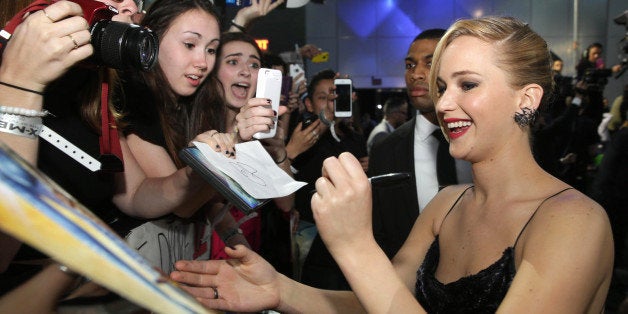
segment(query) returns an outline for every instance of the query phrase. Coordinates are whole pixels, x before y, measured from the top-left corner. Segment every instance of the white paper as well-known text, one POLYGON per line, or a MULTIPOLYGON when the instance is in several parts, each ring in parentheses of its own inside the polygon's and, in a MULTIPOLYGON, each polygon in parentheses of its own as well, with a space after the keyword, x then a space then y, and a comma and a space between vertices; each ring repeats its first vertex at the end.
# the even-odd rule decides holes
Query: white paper
POLYGON ((258 140, 235 144, 236 150, 235 159, 226 157, 224 153, 214 151, 208 144, 200 142, 192 142, 214 166, 240 184, 243 189, 252 196, 259 199, 264 199, 282 197, 293 193, 307 184, 304 182, 296 181, 277 165, 258 140))

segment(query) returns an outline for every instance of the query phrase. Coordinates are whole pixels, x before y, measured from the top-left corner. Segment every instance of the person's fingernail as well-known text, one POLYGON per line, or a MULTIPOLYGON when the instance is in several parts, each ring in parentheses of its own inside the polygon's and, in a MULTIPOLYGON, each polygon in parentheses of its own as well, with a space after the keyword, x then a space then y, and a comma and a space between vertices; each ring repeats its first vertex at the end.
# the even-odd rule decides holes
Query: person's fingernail
POLYGON ((224 153, 228 155, 230 152, 227 150, 226 149, 224 153))
POLYGON ((266 99, 267 103, 270 104, 271 104, 271 99, 266 99))
POLYGON ((274 116, 277 116, 278 114, 278 112, 274 110, 273 109, 274 116))
POLYGON ((220 148, 220 147, 217 143, 215 147, 218 149, 220 148))
POLYGON ((231 157, 235 156, 235 153, 234 152, 230 152, 230 156, 233 156, 231 157))

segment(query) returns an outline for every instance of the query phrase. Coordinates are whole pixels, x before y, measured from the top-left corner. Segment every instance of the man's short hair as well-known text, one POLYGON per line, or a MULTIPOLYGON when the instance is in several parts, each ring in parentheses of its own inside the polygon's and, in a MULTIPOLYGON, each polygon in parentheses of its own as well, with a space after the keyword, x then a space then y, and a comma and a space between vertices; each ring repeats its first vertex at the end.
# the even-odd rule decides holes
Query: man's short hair
POLYGON ((439 39, 443 37, 446 32, 446 30, 445 29, 437 28, 432 28, 434 29, 429 29, 425 30, 420 33, 414 38, 413 42, 418 40, 425 39, 439 39))
POLYGON ((311 100, 313 100, 314 94, 316 88, 320 82, 320 81, 328 79, 334 79, 336 75, 336 72, 331 69, 325 69, 315 74, 312 78, 309 84, 307 89, 308 95, 307 97, 311 100))

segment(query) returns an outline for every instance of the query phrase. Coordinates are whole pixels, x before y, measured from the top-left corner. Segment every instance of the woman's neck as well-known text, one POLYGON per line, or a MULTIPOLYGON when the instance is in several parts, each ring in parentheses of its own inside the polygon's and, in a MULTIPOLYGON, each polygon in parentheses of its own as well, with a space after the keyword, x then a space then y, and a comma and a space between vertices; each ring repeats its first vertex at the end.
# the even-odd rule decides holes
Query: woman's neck
POLYGON ((512 145, 509 149, 487 159, 473 164, 473 181, 476 186, 476 190, 484 194, 487 199, 491 199, 496 196, 521 193, 521 189, 526 189, 531 190, 539 186, 543 186, 551 176, 541 169, 535 161, 533 156, 529 148, 523 145, 512 145))

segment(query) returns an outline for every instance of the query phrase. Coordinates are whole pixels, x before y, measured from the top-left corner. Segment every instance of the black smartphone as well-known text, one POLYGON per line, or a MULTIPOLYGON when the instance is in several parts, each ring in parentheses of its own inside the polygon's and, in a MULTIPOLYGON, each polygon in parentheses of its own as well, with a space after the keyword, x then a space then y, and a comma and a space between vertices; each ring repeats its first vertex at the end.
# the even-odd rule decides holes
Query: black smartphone
POLYGON ((302 128, 302 130, 307 128, 308 127, 315 121, 318 119, 318 115, 316 115, 307 111, 305 111, 302 115, 302 120, 301 118, 302 124, 301 130, 302 128))
POLYGON ((292 87, 293 78, 290 76, 283 76, 282 79, 281 91, 281 95, 284 96, 284 101, 281 102, 281 105, 287 106, 289 99, 290 91, 292 87))

